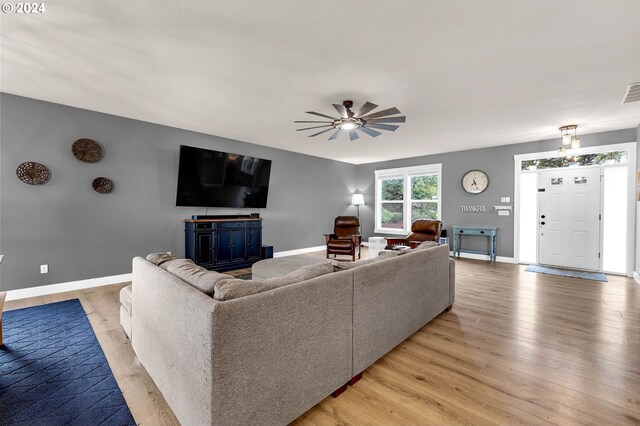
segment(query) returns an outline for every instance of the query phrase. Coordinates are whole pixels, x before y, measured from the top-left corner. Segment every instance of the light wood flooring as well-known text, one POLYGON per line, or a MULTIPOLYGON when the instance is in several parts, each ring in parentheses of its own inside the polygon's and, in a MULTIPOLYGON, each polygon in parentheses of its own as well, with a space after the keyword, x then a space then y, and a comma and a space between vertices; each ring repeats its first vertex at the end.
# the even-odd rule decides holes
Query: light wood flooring
MULTIPOLYGON (((524 272, 525 266, 462 259, 456 263, 456 302, 452 311, 440 315, 365 371, 363 379, 337 398, 328 397, 295 421, 295 425, 388 425, 401 424, 432 425, 467 424, 594 424, 640 424, 640 285, 625 277, 610 276, 607 283, 524 272)), ((5 310, 76 298, 81 300, 136 422, 143 425, 172 425, 178 422, 145 370, 136 359, 130 344, 120 327, 118 293, 122 284, 7 302, 5 310)))

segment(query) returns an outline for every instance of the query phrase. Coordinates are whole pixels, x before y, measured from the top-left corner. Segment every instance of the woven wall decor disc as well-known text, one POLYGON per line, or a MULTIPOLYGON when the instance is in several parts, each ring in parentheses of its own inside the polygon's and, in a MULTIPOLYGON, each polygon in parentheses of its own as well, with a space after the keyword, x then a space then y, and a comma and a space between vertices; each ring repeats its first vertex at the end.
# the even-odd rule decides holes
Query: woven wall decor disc
POLYGON ((50 178, 51 174, 49 169, 44 165, 40 163, 34 162, 24 162, 17 167, 16 172, 17 177, 23 182, 28 184, 35 185, 40 185, 46 183, 50 178))
POLYGON ((92 186, 95 191, 99 193, 108 193, 112 191, 113 187, 113 183, 110 179, 103 177, 99 177, 95 179, 94 179, 92 183, 92 186))
POLYGON ((92 163, 97 161, 101 159, 102 155, 102 149, 98 143, 90 139, 83 138, 75 141, 72 145, 72 152, 75 157, 79 160, 88 163, 92 163))

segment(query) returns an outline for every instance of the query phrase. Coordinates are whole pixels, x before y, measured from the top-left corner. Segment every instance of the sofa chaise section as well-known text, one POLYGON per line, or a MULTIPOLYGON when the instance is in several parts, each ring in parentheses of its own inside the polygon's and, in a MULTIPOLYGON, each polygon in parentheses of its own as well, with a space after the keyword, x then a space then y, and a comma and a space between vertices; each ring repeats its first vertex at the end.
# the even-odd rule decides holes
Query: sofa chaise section
POLYGON ((417 249, 393 258, 383 260, 360 267, 353 268, 354 297, 353 316, 353 375, 357 376, 372 364, 453 304, 455 295, 455 261, 449 258, 449 245, 445 245, 424 249, 417 249))
POLYGON ((347 271, 334 273, 252 295, 225 301, 215 300, 168 272, 141 258, 134 258, 133 263, 133 290, 132 343, 136 354, 183 425, 234 425, 253 424, 268 425, 287 424, 347 382, 352 376, 352 337, 353 275, 347 271))

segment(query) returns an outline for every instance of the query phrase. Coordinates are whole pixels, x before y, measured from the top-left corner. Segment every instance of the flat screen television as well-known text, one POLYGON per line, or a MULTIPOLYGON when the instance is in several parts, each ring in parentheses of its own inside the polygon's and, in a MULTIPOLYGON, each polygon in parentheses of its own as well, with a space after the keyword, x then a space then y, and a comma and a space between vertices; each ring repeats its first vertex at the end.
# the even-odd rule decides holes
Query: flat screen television
POLYGON ((271 161, 254 157, 216 151, 181 145, 180 152, 176 206, 208 207, 255 208, 266 208, 271 166, 271 161))

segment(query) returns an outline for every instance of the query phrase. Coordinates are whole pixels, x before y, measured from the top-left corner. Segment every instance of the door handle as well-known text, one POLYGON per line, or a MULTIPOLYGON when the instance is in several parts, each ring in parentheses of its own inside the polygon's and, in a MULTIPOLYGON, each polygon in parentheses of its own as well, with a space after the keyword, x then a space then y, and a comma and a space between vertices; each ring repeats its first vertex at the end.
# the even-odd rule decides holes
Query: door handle
POLYGON ((546 216, 545 215, 541 215, 541 217, 543 220, 546 216))
POLYGON ((545 222, 543 221, 539 224, 544 225, 545 225, 545 222))

